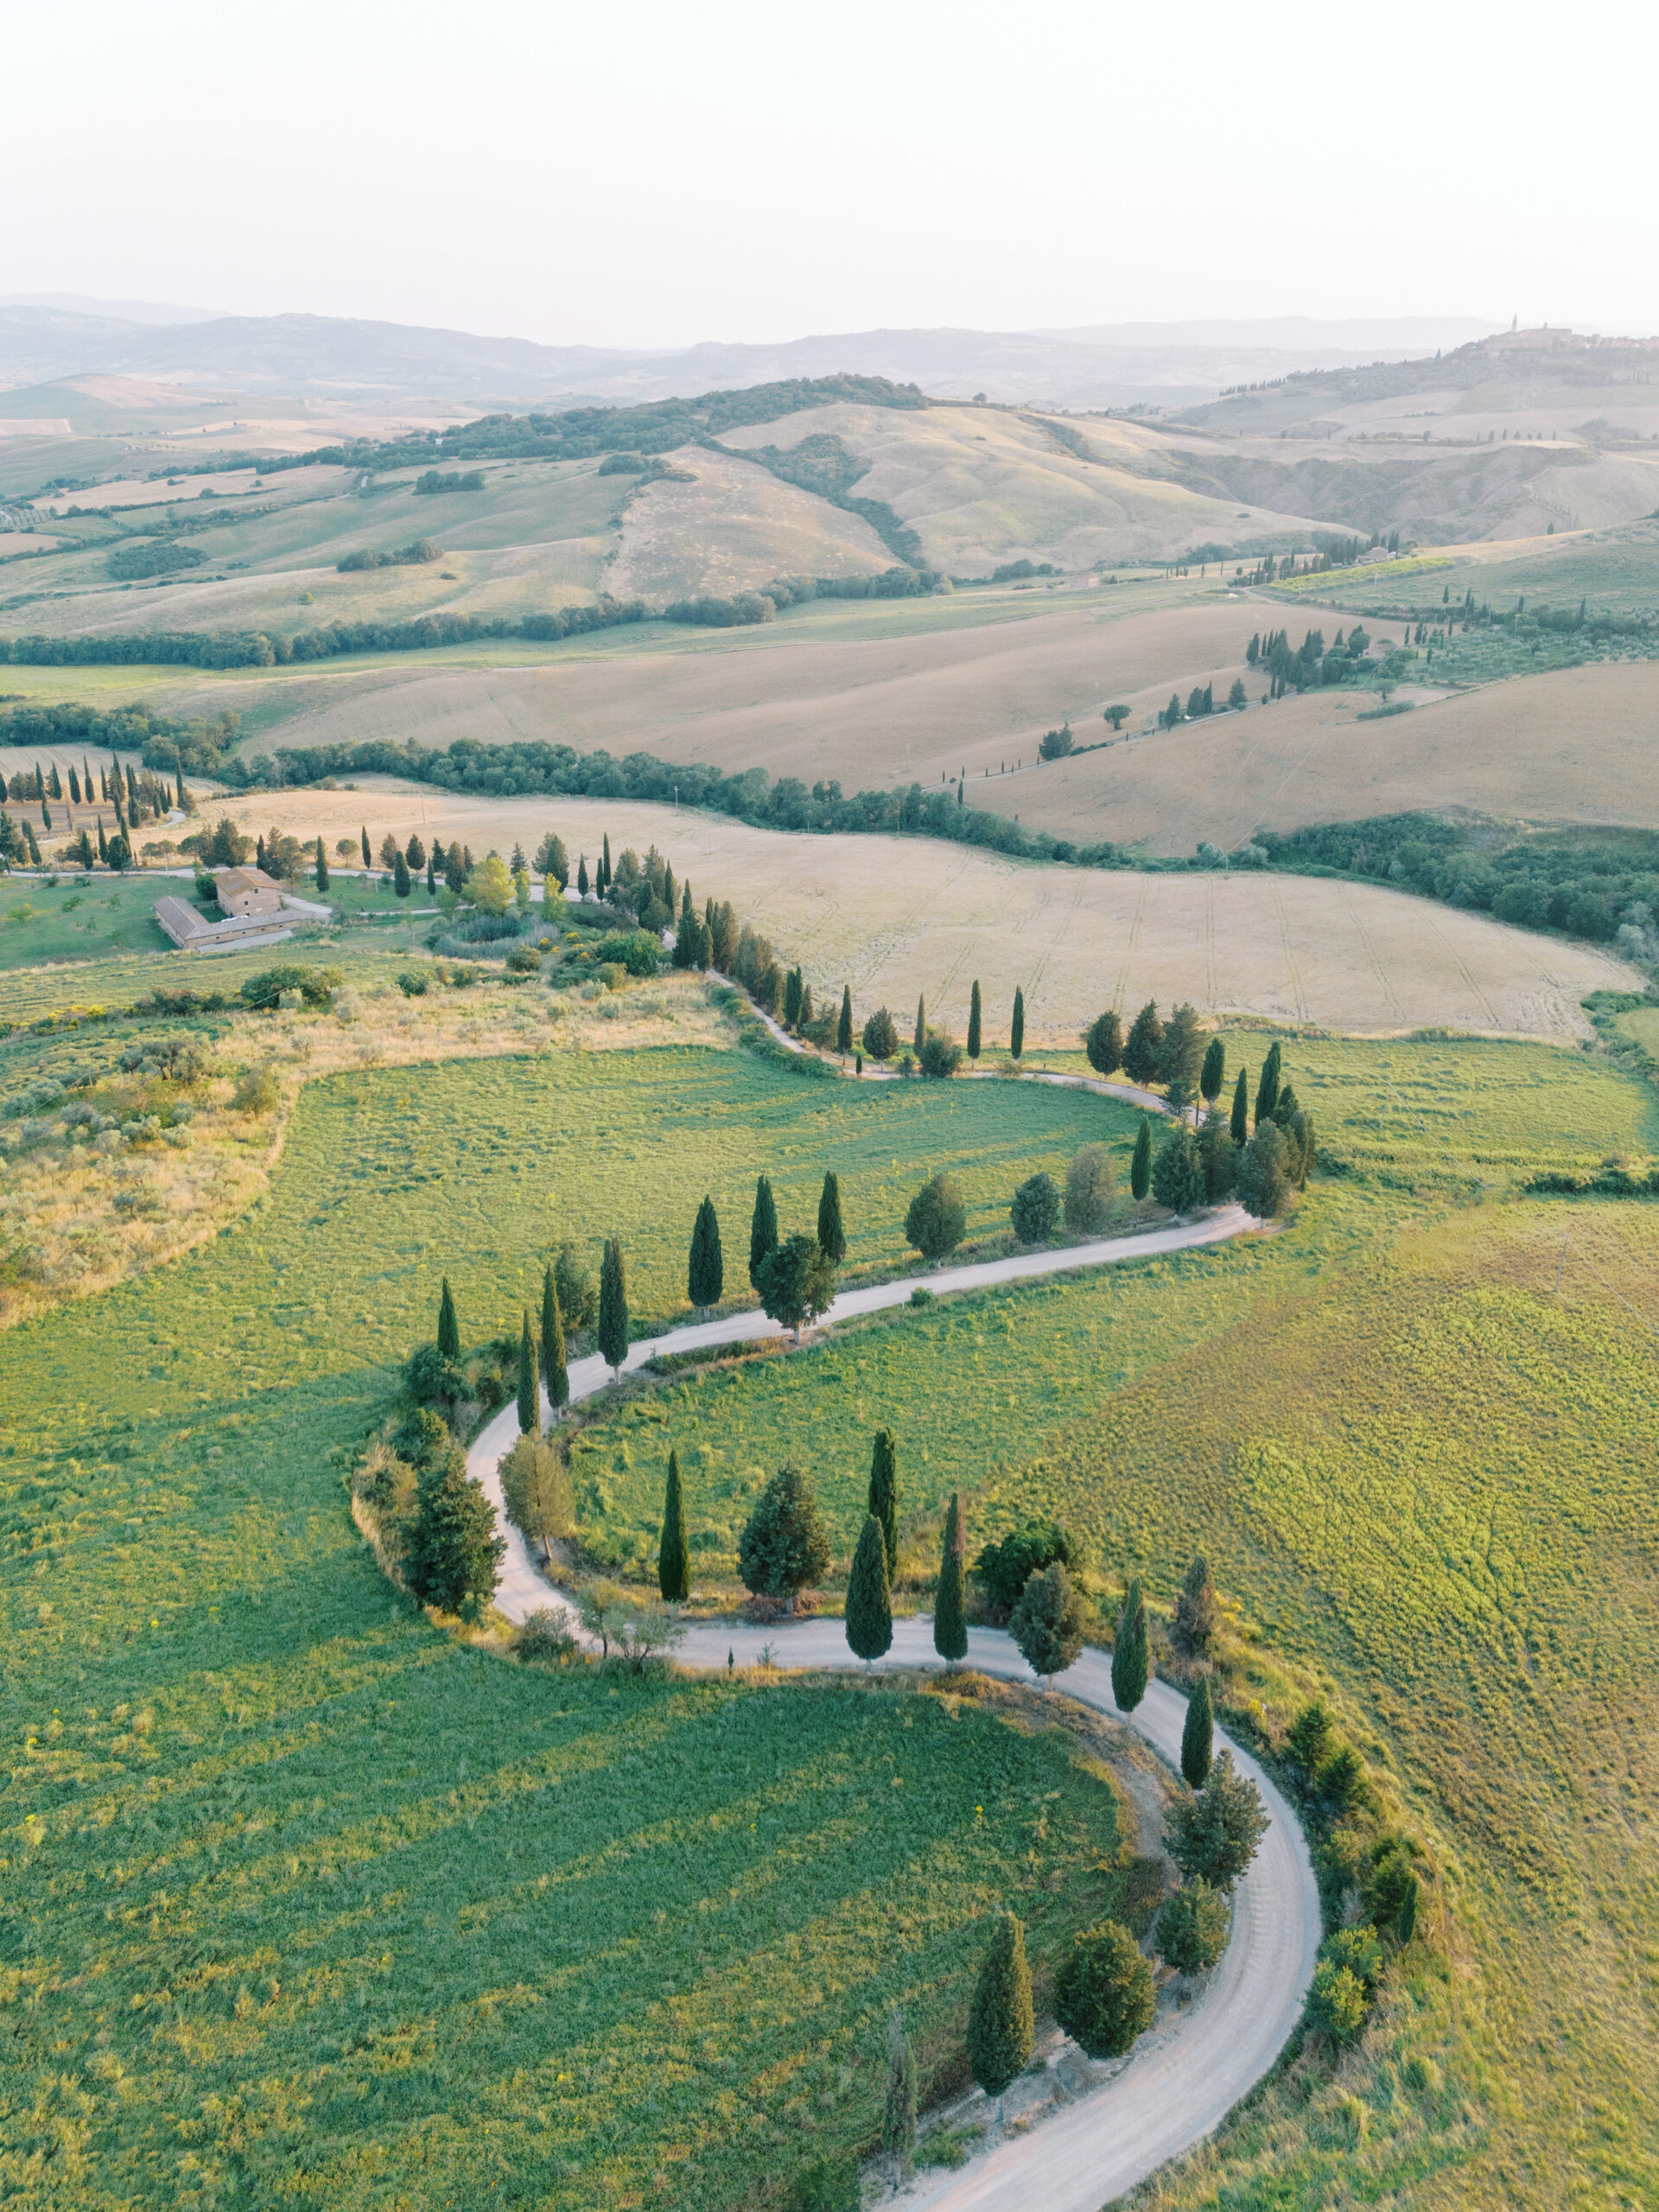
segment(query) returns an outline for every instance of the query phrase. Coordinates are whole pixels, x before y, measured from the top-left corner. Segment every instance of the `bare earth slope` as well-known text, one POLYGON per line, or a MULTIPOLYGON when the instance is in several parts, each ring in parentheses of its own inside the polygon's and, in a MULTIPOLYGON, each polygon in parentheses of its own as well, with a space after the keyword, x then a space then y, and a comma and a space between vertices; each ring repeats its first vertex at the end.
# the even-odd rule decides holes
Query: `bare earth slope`
POLYGON ((1147 998, 1359 1032, 1394 1033, 1428 1026, 1565 1039, 1590 1033, 1579 1001, 1593 988, 1632 988, 1635 972, 1604 954, 1377 887, 1247 873, 1160 876, 1014 863, 934 840, 814 836, 760 830, 692 810, 597 800, 457 799, 435 791, 362 779, 356 791, 294 791, 254 798, 241 809, 245 827, 264 829, 274 813, 299 836, 354 835, 365 818, 375 844, 387 829, 509 852, 515 840, 531 852, 547 828, 557 829, 573 855, 658 844, 701 899, 724 896, 804 967, 819 996, 850 983, 859 1019, 882 1002, 906 1017, 925 993, 931 1019, 964 1032, 972 980, 985 991, 987 1051, 1004 1043, 1014 988, 1025 988, 1031 1038, 1069 1043, 1103 1006, 1132 1010, 1147 998))

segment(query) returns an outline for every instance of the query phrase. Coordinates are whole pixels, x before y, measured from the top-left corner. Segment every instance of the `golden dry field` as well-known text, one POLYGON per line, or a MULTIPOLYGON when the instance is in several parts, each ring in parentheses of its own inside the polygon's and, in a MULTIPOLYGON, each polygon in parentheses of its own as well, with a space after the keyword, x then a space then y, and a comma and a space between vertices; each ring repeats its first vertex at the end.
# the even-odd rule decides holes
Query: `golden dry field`
POLYGON ((232 810, 250 835, 270 825, 332 844, 365 824, 376 848, 385 832, 526 853, 556 829, 573 855, 658 845, 698 898, 721 897, 803 966, 818 995, 850 984, 860 1018, 882 1002, 905 1016, 925 994, 931 1020, 963 1032, 973 980, 986 995, 988 1049, 1006 1043, 1014 988, 1025 990, 1030 1039, 1066 1044, 1104 1007, 1190 1000, 1202 1010, 1382 1034, 1439 1025, 1478 1033, 1570 1039, 1590 1034, 1579 1003, 1592 989, 1640 987, 1627 965, 1602 953, 1376 887, 1250 873, 1157 875, 1020 863, 929 839, 808 836, 756 829, 710 814, 626 802, 459 797, 389 779, 363 779, 355 791, 294 790, 241 801, 232 810))

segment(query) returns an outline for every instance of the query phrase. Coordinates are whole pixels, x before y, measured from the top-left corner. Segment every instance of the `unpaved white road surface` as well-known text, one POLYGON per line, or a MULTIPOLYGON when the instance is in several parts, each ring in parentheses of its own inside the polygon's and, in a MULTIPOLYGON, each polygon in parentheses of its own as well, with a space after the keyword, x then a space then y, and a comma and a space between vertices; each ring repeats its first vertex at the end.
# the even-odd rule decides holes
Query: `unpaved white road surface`
MULTIPOLYGON (((1193 2005, 1145 2039, 1113 2078, 1020 2136, 995 2145, 952 2173, 920 2175, 901 2200, 918 2212, 1093 2212, 1208 2135, 1271 2065, 1300 2018, 1321 1936, 1318 1894, 1306 1841, 1293 1813, 1257 1763, 1233 1745, 1236 1764, 1261 1789, 1272 1821, 1255 1860, 1236 1889, 1230 1946, 1193 2005)), ((1039 1251, 851 1292, 835 1301, 825 1324, 906 1301, 914 1287, 942 1293, 1216 1243, 1258 1226, 1235 1205, 1190 1225, 1056 1251, 1039 1251)), ((756 1662, 768 1645, 779 1667, 855 1668, 841 1620, 832 1619, 761 1629, 728 1619, 694 1625, 675 1655, 680 1663, 702 1669, 756 1662)), ((542 1607, 565 1608, 504 1513, 498 1465, 518 1435, 516 1407, 509 1404, 482 1432, 468 1452, 468 1467, 496 1506, 508 1545, 497 1586, 499 1610, 515 1622, 542 1607)), ((634 1368, 660 1350, 683 1350, 777 1333, 766 1315, 745 1312, 708 1325, 693 1325, 631 1347, 626 1365, 634 1368)), ((1156 1680, 1129 1722, 1177 1769, 1186 1700, 1156 1680)), ((1035 1680, 1007 1633, 978 1628, 969 1632, 969 1665, 1027 1682, 1035 1680)), ((1088 1649, 1063 1679, 1066 1693, 1115 1715, 1109 1657, 1088 1649)), ((899 1619, 885 1667, 937 1665, 929 1618, 899 1619)), ((603 1387, 609 1371, 596 1357, 575 1363, 569 1371, 573 1402, 603 1387)))

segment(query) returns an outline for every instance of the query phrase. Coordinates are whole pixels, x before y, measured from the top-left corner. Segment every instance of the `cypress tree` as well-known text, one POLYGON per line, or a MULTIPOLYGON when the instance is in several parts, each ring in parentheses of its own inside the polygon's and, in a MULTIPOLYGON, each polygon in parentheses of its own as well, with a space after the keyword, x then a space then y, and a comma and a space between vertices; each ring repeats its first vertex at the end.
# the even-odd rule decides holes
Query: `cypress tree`
POLYGON ((1218 1035, 1212 1038, 1205 1053, 1199 1077, 1199 1090, 1207 1106, 1213 1106, 1221 1089, 1224 1078, 1225 1051, 1223 1040, 1218 1035))
POLYGON ((982 1012, 981 985, 976 978, 972 984, 966 1048, 970 1061, 976 1063, 982 1052, 982 1012))
POLYGON ((919 995, 912 1048, 916 1058, 919 1062, 926 1040, 926 1028, 925 1006, 925 998, 919 995))
POLYGON ((585 856, 585 853, 580 857, 577 878, 577 887, 579 897, 584 900, 588 898, 590 887, 585 856))
POLYGON ((363 862, 365 868, 372 868, 372 855, 365 823, 360 828, 360 842, 363 862))
POLYGON ((396 855, 394 868, 394 890, 397 896, 402 899, 410 896, 411 888, 411 880, 408 866, 403 853, 399 851, 396 855))
POLYGON ((1016 988, 1014 1003, 1010 1043, 1011 1056, 1017 1061, 1022 1057, 1025 1024, 1025 1007, 1022 988, 1016 988))
POLYGON ((752 1287, 759 1288, 759 1272, 765 1261, 778 1248, 779 1237, 776 1207, 768 1178, 763 1173, 758 1179, 751 1230, 749 1266, 748 1271, 752 1287))
POLYGON ((442 1358, 458 1362, 461 1355, 456 1309, 447 1276, 442 1279, 437 1329, 437 1348, 442 1358))
POLYGON ((1150 1122, 1144 1116, 1137 1135, 1131 1166, 1131 1192, 1137 1203, 1144 1199, 1150 1186, 1152 1153, 1150 1122))
POLYGON ((875 1431, 868 1495, 868 1511, 882 1529, 889 1580, 897 1575, 898 1539, 896 1448, 892 1431, 885 1428, 875 1431))
POLYGON ((785 1029, 795 1029, 801 1021, 803 979, 801 969, 798 967, 789 969, 785 981, 783 1020, 785 1029))
POLYGON ((613 867, 607 832, 603 836, 602 857, 601 861, 601 893, 608 891, 613 879, 613 867))
POLYGON ((968 2029, 968 2049, 973 2076, 985 2094, 998 2100, 1000 2121, 1001 2096, 1030 2062, 1033 2039, 1032 1988, 1021 1922, 1010 1912, 999 1916, 976 1986, 968 2029))
POLYGON ((837 1176, 831 1171, 825 1175, 818 1211, 817 1240, 820 1249, 834 1266, 840 1267, 845 1256, 846 1243, 842 1218, 837 1176))
POLYGON ((668 1463, 664 1514, 659 1545, 658 1578, 661 1598, 670 1603, 684 1603, 689 1597, 689 1551, 680 1469, 677 1450, 671 1449, 668 1463))
POLYGON ((329 887, 329 874, 323 838, 320 834, 316 841, 316 859, 315 875, 316 887, 321 891, 327 891, 329 887))
POLYGON ((846 1636, 850 1649, 868 1664, 886 1654, 892 1643, 891 1594, 887 1554, 883 1529, 874 1513, 867 1515, 851 1566, 845 1606, 846 1636))
POLYGON ((1111 1670, 1114 1699, 1121 1713, 1132 1712, 1144 1696, 1150 1672, 1147 1625, 1139 1580, 1130 1584, 1120 1616, 1114 1645, 1111 1670))
POLYGON ((1271 1118, 1279 1100, 1281 1084, 1281 1055, 1280 1045, 1276 1040, 1268 1050, 1258 1086, 1254 1118, 1258 1126, 1271 1118))
POLYGON ((536 1349, 527 1306, 524 1311, 518 1356, 518 1415, 521 1433, 540 1435, 540 1426, 536 1349))
POLYGON ((1180 1759, 1182 1773, 1189 1786, 1195 1789, 1202 1789, 1211 1771, 1213 1754, 1213 1714, 1208 1675, 1201 1675, 1189 1701, 1182 1737, 1180 1759))
POLYGON ((1242 1150, 1249 1136, 1248 1100, 1248 1071, 1241 1066, 1236 1085, 1230 1118, 1230 1129, 1234 1144, 1242 1150))
POLYGON ((99 860, 107 863, 108 852, 106 838, 100 816, 97 820, 97 835, 98 852, 99 860))
POLYGON ((948 1510, 943 1540, 938 1588, 934 1615, 933 1638, 937 1652, 952 1666, 965 1657, 968 1647, 964 1598, 964 1565, 965 1542, 958 1494, 953 1492, 948 1510))
POLYGON ((549 1264, 544 1272, 541 1338, 541 1372, 555 1419, 569 1402, 569 1393, 563 1328, 553 1268, 549 1264))
POLYGON ((853 1020, 852 1003, 849 986, 844 985, 837 1031, 836 1049, 842 1055, 849 1053, 853 1047, 853 1020))
POLYGON ((705 1195, 696 1215, 691 1241, 688 1270, 688 1297, 694 1306, 703 1311, 719 1302, 723 1292, 723 1261, 717 1217, 710 1196, 705 1195))
POLYGON ((618 1380, 629 1344, 628 1320, 624 1259, 620 1240, 607 1239, 601 1270, 598 1331, 598 1347, 618 1380))
POLYGON ((915 2059, 899 2014, 895 2010, 888 2023, 888 2063, 881 2132, 883 2147, 894 2158, 894 2190, 899 2186, 912 2164, 917 2136, 917 2088, 915 2059))

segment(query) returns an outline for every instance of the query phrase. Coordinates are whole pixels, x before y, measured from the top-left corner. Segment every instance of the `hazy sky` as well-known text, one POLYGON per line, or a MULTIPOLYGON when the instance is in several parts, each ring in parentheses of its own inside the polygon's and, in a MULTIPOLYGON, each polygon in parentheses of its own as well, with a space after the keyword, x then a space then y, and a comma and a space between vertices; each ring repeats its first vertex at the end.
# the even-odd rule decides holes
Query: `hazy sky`
POLYGON ((236 311, 356 315, 570 342, 680 345, 903 325, 1010 328, 1203 316, 1471 315, 1647 334, 1659 329, 1650 16, 1586 0, 1562 22, 1491 8, 1169 7, 842 0, 791 8, 777 0, 436 7, 425 0, 9 0, 3 48, 14 121, 0 144, 0 292, 69 291, 163 299, 236 311))

